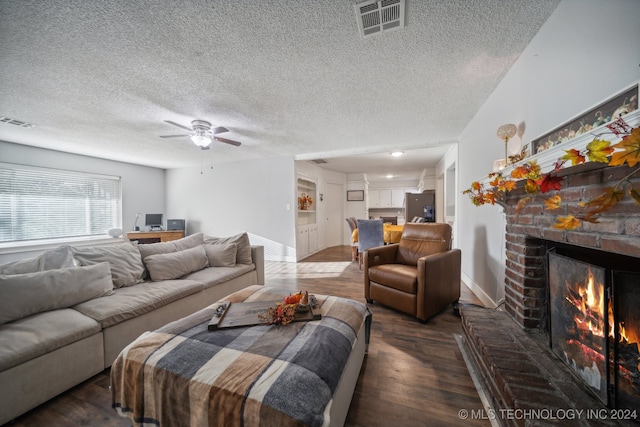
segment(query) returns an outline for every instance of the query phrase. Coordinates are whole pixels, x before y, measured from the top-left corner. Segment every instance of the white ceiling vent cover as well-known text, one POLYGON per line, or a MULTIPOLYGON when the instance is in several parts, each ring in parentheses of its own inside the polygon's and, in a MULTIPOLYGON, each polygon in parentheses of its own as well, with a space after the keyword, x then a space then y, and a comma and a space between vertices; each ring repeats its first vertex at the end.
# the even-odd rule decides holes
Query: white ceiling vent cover
POLYGON ((360 34, 366 37, 375 34, 404 27, 405 0, 370 0, 353 5, 355 6, 357 21, 360 34))

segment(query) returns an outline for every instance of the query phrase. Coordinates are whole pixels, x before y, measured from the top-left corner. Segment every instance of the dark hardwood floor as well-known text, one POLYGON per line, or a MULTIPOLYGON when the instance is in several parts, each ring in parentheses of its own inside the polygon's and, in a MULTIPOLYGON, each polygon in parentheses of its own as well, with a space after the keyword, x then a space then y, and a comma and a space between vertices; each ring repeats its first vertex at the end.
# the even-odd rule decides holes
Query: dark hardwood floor
MULTIPOLYGON (((423 324, 411 317, 375 303, 370 306, 373 316, 370 346, 361 371, 346 422, 346 426, 426 426, 491 425, 487 420, 461 420, 459 415, 460 410, 482 410, 482 404, 471 379, 453 334, 462 334, 461 320, 449 308, 423 324)), ((307 290, 314 293, 336 295, 364 302, 363 289, 363 274, 356 263, 351 262, 350 246, 328 248, 299 263, 266 262, 266 285, 295 290, 307 290)), ((60 426, 130 426, 129 421, 116 415, 111 407, 109 388, 109 369, 101 373, 13 421, 8 425, 17 427, 60 426)), ((479 303, 476 297, 463 284, 461 303, 479 303)))

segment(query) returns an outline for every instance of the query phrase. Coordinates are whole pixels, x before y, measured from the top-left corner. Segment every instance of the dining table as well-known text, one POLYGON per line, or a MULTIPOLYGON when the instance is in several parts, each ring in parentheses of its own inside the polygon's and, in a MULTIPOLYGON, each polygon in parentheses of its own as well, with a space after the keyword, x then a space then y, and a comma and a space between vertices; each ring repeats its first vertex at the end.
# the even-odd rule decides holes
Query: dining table
MULTIPOLYGON (((403 231, 404 225, 396 225, 388 223, 383 223, 383 239, 385 244, 399 243, 403 231)), ((358 230, 359 229, 355 228, 352 234, 352 239, 355 244, 358 240, 358 230)))

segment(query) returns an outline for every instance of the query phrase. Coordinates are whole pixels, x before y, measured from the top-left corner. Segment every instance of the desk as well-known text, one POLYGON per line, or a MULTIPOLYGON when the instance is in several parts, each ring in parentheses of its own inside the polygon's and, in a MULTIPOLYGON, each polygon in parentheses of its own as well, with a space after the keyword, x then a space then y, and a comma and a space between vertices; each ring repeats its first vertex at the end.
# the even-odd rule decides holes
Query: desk
POLYGON ((173 231, 161 231, 139 232, 138 231, 126 233, 127 238, 132 241, 136 241, 140 244, 154 243, 161 242, 166 242, 176 240, 183 238, 185 234, 183 230, 177 230, 173 231))
MULTIPOLYGON (((399 243, 401 238, 402 233, 404 226, 402 225, 396 225, 385 223, 383 225, 383 239, 386 244, 395 243, 399 243)), ((358 231, 356 228, 353 232, 352 237, 354 243, 358 242, 358 231)))

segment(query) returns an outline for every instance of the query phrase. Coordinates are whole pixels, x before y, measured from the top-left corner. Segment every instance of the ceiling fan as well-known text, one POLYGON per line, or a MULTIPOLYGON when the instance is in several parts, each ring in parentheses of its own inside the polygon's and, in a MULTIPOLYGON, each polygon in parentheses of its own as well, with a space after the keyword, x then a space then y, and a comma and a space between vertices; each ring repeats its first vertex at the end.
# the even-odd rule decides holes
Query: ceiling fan
POLYGON ((194 120, 191 122, 192 128, 187 127, 169 120, 165 120, 165 122, 189 131, 189 134, 173 135, 169 135, 159 136, 162 138, 172 138, 189 136, 194 143, 202 149, 205 150, 209 149, 209 146, 214 140, 236 146, 240 146, 242 144, 236 141, 216 136, 215 135, 229 131, 227 128, 220 126, 211 129, 211 123, 203 120, 194 120))

